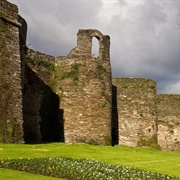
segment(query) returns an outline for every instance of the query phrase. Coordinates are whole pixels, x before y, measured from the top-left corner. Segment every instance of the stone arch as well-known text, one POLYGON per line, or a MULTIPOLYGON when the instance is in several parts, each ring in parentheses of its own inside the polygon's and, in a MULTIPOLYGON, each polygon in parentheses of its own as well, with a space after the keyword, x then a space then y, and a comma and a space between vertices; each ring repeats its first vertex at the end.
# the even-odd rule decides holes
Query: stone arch
POLYGON ((109 53, 110 41, 110 37, 106 35, 104 35, 99 31, 95 29, 80 29, 77 35, 77 44, 76 48, 73 49, 68 55, 69 58, 84 58, 82 59, 92 58, 92 41, 93 37, 97 38, 99 42, 99 54, 98 59, 101 60, 109 60, 109 53))

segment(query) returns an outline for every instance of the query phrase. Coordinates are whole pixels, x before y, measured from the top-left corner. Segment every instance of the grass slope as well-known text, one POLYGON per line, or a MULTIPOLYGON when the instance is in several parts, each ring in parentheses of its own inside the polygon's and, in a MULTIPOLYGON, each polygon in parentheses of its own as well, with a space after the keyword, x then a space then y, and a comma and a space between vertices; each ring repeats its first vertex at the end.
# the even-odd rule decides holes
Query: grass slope
MULTIPOLYGON (((180 177, 180 153, 168 152, 164 152, 146 148, 142 148, 121 146, 113 146, 115 147, 107 146, 96 146, 85 144, 75 144, 53 143, 47 144, 31 144, 33 145, 25 144, 0 144, 0 158, 16 158, 49 157, 55 157, 59 156, 64 157, 83 158, 94 159, 114 164, 122 165, 130 167, 134 167, 159 173, 166 174, 173 176, 177 176, 180 177)), ((0 175, 1 177, 1 170, 0 175)))
POLYGON ((31 179, 36 180, 57 180, 57 178, 50 177, 46 176, 40 175, 29 173, 17 171, 6 169, 4 169, 0 168, 0 179, 3 180, 8 180, 6 179, 13 180, 33 180, 31 179))

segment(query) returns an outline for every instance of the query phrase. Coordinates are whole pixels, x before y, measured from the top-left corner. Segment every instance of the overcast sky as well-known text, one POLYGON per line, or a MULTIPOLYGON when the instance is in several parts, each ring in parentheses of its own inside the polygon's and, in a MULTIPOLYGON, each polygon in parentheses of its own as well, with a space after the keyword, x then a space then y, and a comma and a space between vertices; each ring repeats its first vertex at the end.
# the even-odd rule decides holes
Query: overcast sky
POLYGON ((19 6, 19 14, 28 22, 28 38, 27 43, 30 48, 55 56, 66 55, 75 47, 77 38, 76 35, 79 29, 89 28, 90 29, 98 29, 105 35, 109 35, 111 39, 111 47, 110 51, 111 57, 111 62, 113 77, 140 77, 149 78, 157 82, 158 93, 175 94, 180 94, 180 0, 8 0, 11 2, 19 6))

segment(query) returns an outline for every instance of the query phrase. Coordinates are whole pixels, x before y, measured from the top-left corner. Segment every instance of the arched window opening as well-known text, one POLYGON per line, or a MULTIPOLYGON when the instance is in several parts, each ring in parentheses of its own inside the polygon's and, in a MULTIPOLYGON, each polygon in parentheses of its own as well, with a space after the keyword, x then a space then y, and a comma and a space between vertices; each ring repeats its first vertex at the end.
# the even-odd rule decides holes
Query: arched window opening
POLYGON ((98 58, 99 54, 99 41, 97 37, 93 37, 92 40, 92 53, 91 53, 93 58, 98 58))

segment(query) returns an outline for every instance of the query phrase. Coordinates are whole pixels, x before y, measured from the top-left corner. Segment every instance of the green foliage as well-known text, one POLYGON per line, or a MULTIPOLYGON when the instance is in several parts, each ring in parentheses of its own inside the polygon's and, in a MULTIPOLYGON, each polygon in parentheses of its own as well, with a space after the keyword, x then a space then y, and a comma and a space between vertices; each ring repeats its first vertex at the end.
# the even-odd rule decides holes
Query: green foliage
POLYGON ((148 146, 152 148, 154 148, 158 150, 161 150, 161 148, 157 142, 157 136, 155 133, 151 138, 147 139, 142 139, 137 142, 137 146, 141 146, 140 147, 144 146, 148 146))
MULTIPOLYGON (((5 32, 6 30, 5 26, 2 20, 0 19, 0 32, 5 32)), ((1 14, 0 15, 1 16, 1 14)), ((1 17, 0 18, 1 18, 1 17)))
POLYGON ((180 97, 175 97, 173 98, 177 101, 180 101, 180 97))
POLYGON ((103 101, 101 105, 103 108, 106 107, 107 103, 106 101, 103 101))
POLYGON ((80 140, 81 144, 82 143, 93 145, 99 145, 99 143, 93 139, 92 139, 88 141, 83 139, 84 140, 80 140))
POLYGON ((72 64, 69 71, 64 72, 66 71, 64 71, 61 77, 61 79, 70 78, 74 80, 74 81, 78 81, 79 77, 79 66, 80 68, 82 64, 78 63, 74 63, 76 64, 72 64))
POLYGON ((157 122, 158 125, 164 123, 166 123, 166 121, 158 119, 157 122))
POLYGON ((0 18, 3 18, 4 16, 4 15, 0 10, 0 18))
POLYGON ((112 142, 111 141, 111 137, 110 136, 106 136, 104 137, 105 145, 106 146, 111 146, 112 142))
POLYGON ((36 59, 32 59, 31 57, 27 56, 26 58, 26 62, 30 63, 35 66, 41 66, 45 67, 50 71, 54 71, 55 69, 55 65, 53 63, 42 60, 36 59))
POLYGON ((106 69, 101 65, 103 64, 98 63, 97 66, 97 73, 99 76, 105 73, 106 71, 106 69))
POLYGON ((124 84, 123 83, 122 88, 128 88, 128 85, 126 84, 124 84))
POLYGON ((118 82, 117 81, 113 81, 113 83, 111 83, 115 86, 118 86, 118 82))
MULTIPOLYGON (((0 157, 4 159, 11 158, 9 159, 16 158, 28 158, 51 157, 59 157, 59 156, 63 157, 82 158, 94 159, 102 162, 106 162, 122 166, 135 167, 139 169, 142 169, 163 174, 167 174, 171 176, 176 176, 180 177, 179 166, 180 153, 175 152, 171 152, 157 151, 156 149, 135 147, 121 146, 93 146, 93 145, 78 143, 80 144, 50 143, 49 144, 0 144, 0 157)), ((1 171, 0 176, 1 178, 1 171)))
POLYGON ((110 97, 108 93, 107 94, 105 90, 101 92, 101 95, 105 98, 106 102, 106 105, 104 101, 103 105, 104 103, 106 106, 107 102, 110 102, 110 97))
POLYGON ((49 157, 51 158, 31 158, 21 159, 1 160, 0 163, 0 167, 22 171, 31 172, 31 173, 40 174, 48 176, 52 176, 57 178, 61 177, 69 179, 80 179, 84 180, 88 179, 90 180, 99 179, 103 180, 110 179, 114 180, 119 179, 144 179, 149 180, 153 179, 164 180, 164 179, 173 180, 177 179, 178 180, 178 178, 170 176, 143 170, 138 169, 134 168, 130 168, 125 166, 115 165, 103 162, 100 162, 96 160, 91 160, 80 158, 72 159, 74 158, 64 157, 57 157, 53 158, 49 157))
POLYGON ((174 130, 170 130, 168 131, 172 134, 174 134, 174 130))
POLYGON ((0 32, 5 32, 5 28, 0 24, 0 32))
POLYGON ((149 85, 148 87, 151 89, 155 89, 156 88, 155 85, 149 85))
POLYGON ((151 143, 150 146, 150 147, 154 149, 161 150, 161 148, 159 144, 155 143, 151 143))

